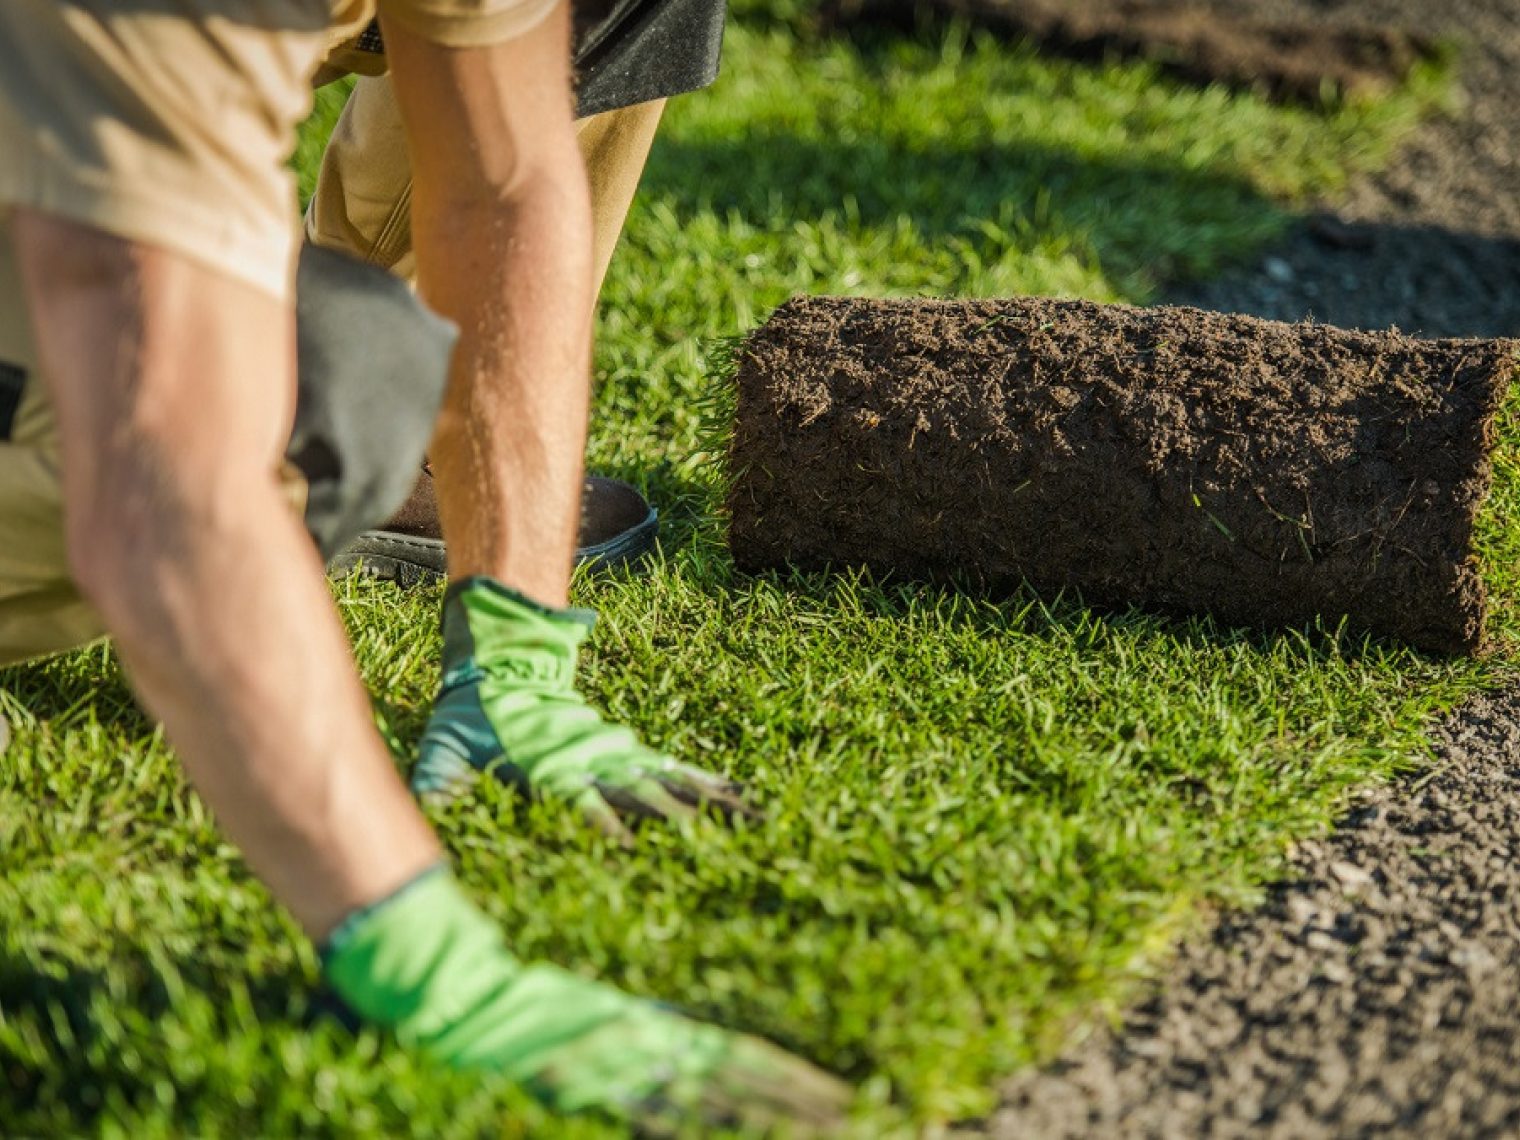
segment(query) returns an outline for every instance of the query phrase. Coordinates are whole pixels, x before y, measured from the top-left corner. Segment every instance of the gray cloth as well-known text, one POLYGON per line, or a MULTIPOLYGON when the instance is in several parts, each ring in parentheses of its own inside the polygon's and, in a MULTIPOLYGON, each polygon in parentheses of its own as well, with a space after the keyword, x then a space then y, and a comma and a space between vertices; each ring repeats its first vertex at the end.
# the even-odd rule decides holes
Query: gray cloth
POLYGON ((386 520, 403 503, 417 478, 442 400, 457 328, 429 311, 397 277, 347 255, 307 243, 300 254, 296 293, 298 336, 298 397, 295 421, 287 456, 309 481, 306 524, 326 560, 332 558, 367 530, 386 520))

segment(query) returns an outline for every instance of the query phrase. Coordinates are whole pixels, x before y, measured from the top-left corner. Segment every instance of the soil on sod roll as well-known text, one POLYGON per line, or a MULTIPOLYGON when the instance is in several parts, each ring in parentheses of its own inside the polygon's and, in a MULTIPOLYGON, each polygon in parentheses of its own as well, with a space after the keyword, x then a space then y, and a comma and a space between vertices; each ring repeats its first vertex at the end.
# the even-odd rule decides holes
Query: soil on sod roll
POLYGON ((1435 56, 1434 40, 1397 28, 1345 23, 1328 26, 1320 19, 1261 17, 1250 4, 1237 11, 1209 10, 1182 0, 827 0, 820 14, 823 25, 834 32, 875 25, 906 31, 927 20, 959 18, 1008 38, 1031 41, 1044 49, 1082 59, 1141 58, 1186 81, 1254 90, 1282 101, 1317 102, 1327 98, 1367 99, 1384 94, 1406 79, 1420 61, 1435 56))
POLYGON ((1045 591, 1076 588, 1089 603, 1209 612, 1228 624, 1275 627, 1326 618, 1438 652, 1470 652, 1481 645, 1485 595, 1471 549, 1473 520, 1488 490, 1492 419, 1514 367, 1514 341, 1424 341, 1176 308, 1149 309, 1038 299, 980 302, 802 299, 789 302, 746 341, 737 358, 738 410, 731 454, 730 545, 741 569, 865 566, 903 577, 968 581, 995 590, 1026 581, 1045 591))

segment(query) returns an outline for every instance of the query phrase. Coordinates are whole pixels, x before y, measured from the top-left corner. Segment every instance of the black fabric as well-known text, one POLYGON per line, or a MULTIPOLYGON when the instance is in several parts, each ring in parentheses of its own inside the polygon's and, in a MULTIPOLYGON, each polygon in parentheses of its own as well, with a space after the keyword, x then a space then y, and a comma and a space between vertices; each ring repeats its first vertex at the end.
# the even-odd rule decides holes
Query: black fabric
POLYGON ((25 369, 18 365, 0 361, 0 442, 10 439, 14 426, 14 421, 23 396, 27 374, 25 369))
POLYGON ((577 0, 576 15, 577 115, 581 117, 694 91, 710 85, 718 74, 727 0, 577 0))
POLYGON ((384 55, 384 46, 382 32, 378 20, 372 20, 355 42, 355 46, 358 50, 378 55, 384 55))
POLYGON ((287 455, 309 481, 306 522, 325 559, 330 559, 367 530, 382 523, 405 501, 421 465, 442 399, 457 329, 422 306, 405 284, 385 271, 339 252, 306 244, 301 251, 297 278, 298 396, 295 423, 287 455))
MULTIPOLYGON (((575 37, 574 62, 577 74, 577 114, 579 118, 701 89, 713 83, 718 74, 727 0, 577 0, 575 7, 575 37)), ((379 21, 373 21, 354 44, 359 51, 378 55, 385 51, 379 21)))

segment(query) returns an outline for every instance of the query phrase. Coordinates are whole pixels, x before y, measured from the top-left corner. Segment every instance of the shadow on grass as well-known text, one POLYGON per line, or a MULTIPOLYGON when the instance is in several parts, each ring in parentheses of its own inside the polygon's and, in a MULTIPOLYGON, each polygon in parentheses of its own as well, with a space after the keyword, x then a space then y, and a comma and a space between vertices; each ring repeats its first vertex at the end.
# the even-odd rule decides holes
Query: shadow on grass
POLYGON ((32 1026, 32 1034, 0 1047, 0 1072, 6 1086, 0 1120, 20 1120, 44 1107, 55 1120, 57 1107, 65 1104, 71 1124, 81 1127, 100 1121, 103 1112, 154 1100, 155 1086, 170 1074, 143 1063, 143 1055, 160 1056, 165 1043, 155 1038, 165 1020, 204 1016, 221 1022, 214 1037, 226 1040, 249 1029, 235 1022, 253 1015, 264 1028, 311 1026, 308 982, 299 972, 278 970, 251 974, 240 967, 231 986, 228 972, 194 956, 151 953, 141 947, 121 946, 104 967, 46 964, 39 956, 0 951, 0 1012, 15 1026, 32 1026))
POLYGON ((886 137, 816 140, 773 129, 756 129, 728 139, 660 138, 640 190, 685 216, 705 209, 768 229, 834 215, 852 226, 887 227, 906 221, 926 241, 956 239, 1087 252, 1118 280, 1138 275, 1151 283, 1207 273, 1281 231, 1293 216, 1239 173, 1148 158, 1082 154, 1021 141, 964 147, 948 142, 919 147, 886 137))
POLYGON ((7 702, 17 707, 12 709, 62 730, 87 724, 92 718, 101 723, 117 723, 135 734, 152 732, 154 723, 136 702, 115 653, 104 640, 80 650, 0 670, 0 715, 6 712, 7 702))

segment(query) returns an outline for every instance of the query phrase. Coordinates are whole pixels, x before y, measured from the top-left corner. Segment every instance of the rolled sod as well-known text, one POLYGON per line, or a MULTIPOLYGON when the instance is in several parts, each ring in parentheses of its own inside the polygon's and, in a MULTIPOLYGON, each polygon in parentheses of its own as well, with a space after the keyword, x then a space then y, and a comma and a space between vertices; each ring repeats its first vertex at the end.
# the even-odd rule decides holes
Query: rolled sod
POLYGON ((996 591, 1027 583, 1044 592, 1075 588, 1089 604, 1209 613, 1228 625, 1297 627, 1319 617, 1442 653, 1472 653, 1482 644, 1486 595, 1473 550, 1474 519, 1489 489, 1494 417, 1516 367, 1517 341, 1431 341, 1175 308, 1150 309, 1037 299, 960 302, 800 298, 787 303, 737 350, 738 407, 731 452, 730 545, 741 570, 864 566, 908 579, 948 580, 996 591))

